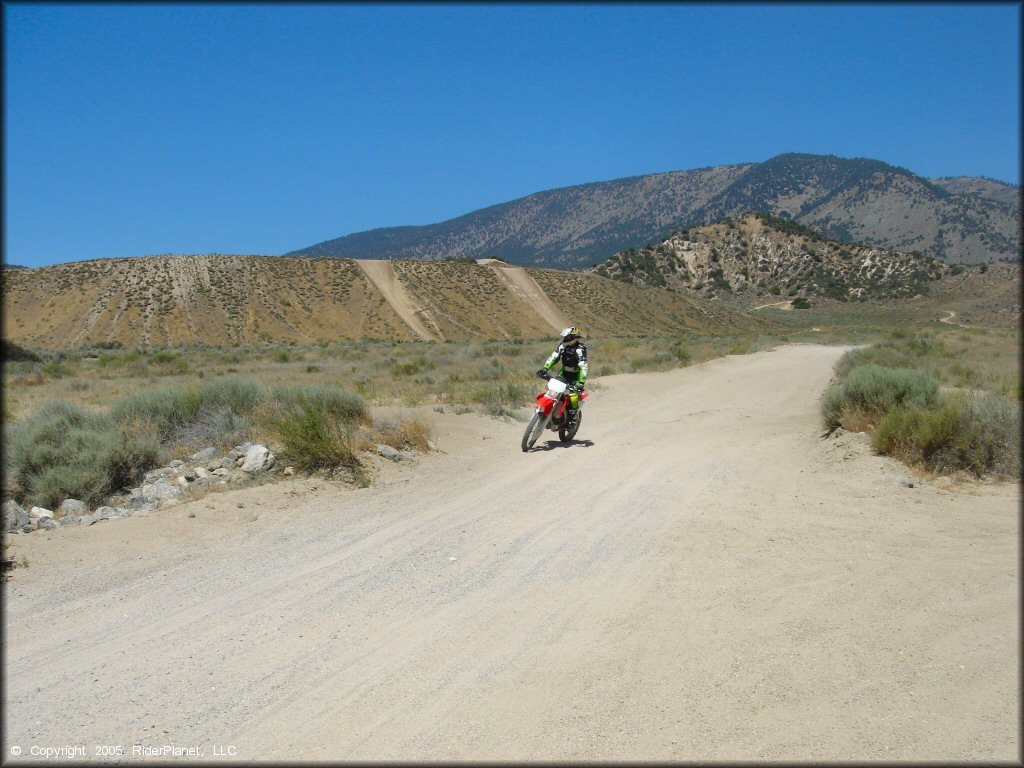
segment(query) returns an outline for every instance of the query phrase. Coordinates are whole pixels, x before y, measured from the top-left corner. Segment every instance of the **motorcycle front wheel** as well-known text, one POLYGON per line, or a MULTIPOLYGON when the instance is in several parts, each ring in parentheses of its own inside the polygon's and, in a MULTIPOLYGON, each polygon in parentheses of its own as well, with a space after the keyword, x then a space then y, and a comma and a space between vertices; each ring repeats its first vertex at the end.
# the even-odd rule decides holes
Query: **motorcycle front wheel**
POLYGON ((546 421, 540 412, 535 412, 525 430, 522 438, 521 447, 524 452, 528 451, 535 443, 544 429, 546 421))

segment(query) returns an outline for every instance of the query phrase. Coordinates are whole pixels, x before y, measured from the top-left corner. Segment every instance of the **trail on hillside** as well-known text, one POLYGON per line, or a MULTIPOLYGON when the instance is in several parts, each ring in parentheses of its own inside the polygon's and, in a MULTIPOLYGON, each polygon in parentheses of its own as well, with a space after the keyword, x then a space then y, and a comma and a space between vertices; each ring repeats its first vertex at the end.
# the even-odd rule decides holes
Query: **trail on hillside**
POLYGON ((754 310, 765 308, 774 307, 778 307, 784 310, 792 310, 793 308, 792 303, 789 299, 785 301, 775 302, 763 304, 753 307, 754 310))
POLYGON ((499 278, 506 285, 515 293, 519 295, 553 330, 560 331, 570 324, 568 319, 524 268, 512 266, 495 259, 482 259, 478 262, 492 267, 499 278))
POLYGON ((356 259, 355 262, 368 278, 377 288, 398 316, 423 340, 441 339, 440 333, 429 331, 418 315, 423 309, 417 307, 405 291, 397 277, 390 261, 380 260, 364 260, 356 259))
POLYGON ((954 318, 956 317, 957 313, 951 310, 946 310, 946 317, 938 319, 940 320, 938 321, 946 324, 955 325, 959 327, 965 328, 969 328, 971 326, 960 323, 954 322, 954 318))
POLYGON ((822 439, 816 403, 844 349, 795 344, 772 352, 725 358, 670 372, 600 377, 594 383, 577 442, 564 446, 549 432, 531 453, 520 452, 521 422, 419 410, 433 425, 439 451, 408 465, 387 465, 377 484, 362 490, 305 479, 222 494, 141 517, 19 537, 14 557, 28 559, 7 584, 4 731, 8 746, 85 744, 125 746, 196 745, 210 759, 216 746, 248 762, 302 760, 730 760, 1018 760, 1018 487, 991 485, 965 492, 914 478, 900 464, 872 454, 859 434, 822 439))

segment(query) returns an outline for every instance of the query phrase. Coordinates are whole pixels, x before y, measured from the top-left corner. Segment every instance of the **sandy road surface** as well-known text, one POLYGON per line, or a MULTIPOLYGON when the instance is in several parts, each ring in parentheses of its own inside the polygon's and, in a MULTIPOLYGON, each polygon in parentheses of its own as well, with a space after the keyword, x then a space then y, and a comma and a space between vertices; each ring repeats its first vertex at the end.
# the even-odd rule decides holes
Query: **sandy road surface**
POLYGON ((215 746, 246 760, 378 759, 637 760, 1018 760, 1018 487, 982 485, 964 493, 925 482, 905 487, 901 465, 872 454, 855 434, 822 441, 815 405, 841 350, 809 345, 711 362, 672 372, 602 378, 595 386, 576 445, 561 447, 544 436, 529 455, 518 449, 523 424, 430 412, 442 452, 393 469, 375 486, 357 490, 303 480, 220 495, 139 518, 19 537, 15 556, 28 559, 6 586, 4 735, 7 745, 85 745, 89 759, 98 745, 197 745, 210 760, 215 746), (662 409, 630 410, 658 392, 662 409))

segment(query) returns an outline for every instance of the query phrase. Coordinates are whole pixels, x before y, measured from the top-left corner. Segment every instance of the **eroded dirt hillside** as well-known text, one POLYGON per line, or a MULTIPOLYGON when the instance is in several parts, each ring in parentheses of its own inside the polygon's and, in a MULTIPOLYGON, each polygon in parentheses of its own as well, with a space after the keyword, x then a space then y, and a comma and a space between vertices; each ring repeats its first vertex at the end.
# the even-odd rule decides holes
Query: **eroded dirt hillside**
POLYGON ((534 338, 552 334, 550 303, 576 323, 591 325, 593 332, 646 335, 670 332, 683 327, 760 327, 761 321, 733 311, 659 289, 640 289, 593 275, 542 270, 529 270, 547 294, 544 304, 535 308, 513 282, 501 279, 493 265, 447 261, 380 263, 392 291, 382 290, 353 259, 206 255, 202 256, 160 256, 79 262, 34 269, 4 270, 3 330, 6 338, 25 347, 64 349, 109 342, 132 346, 207 344, 308 343, 353 339, 398 339, 431 338, 443 340, 534 338))

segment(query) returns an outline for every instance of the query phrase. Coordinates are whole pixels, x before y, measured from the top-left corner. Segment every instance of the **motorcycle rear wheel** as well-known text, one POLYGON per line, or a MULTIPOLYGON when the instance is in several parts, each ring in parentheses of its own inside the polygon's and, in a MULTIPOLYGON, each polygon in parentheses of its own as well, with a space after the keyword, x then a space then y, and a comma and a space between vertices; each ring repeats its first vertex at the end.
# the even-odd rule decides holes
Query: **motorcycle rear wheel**
POLYGON ((559 437, 562 442, 569 442, 574 438, 582 421, 582 410, 577 412, 575 425, 573 427, 569 428, 563 426, 559 430, 559 437))

